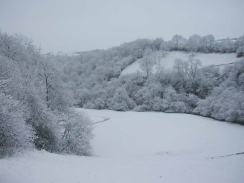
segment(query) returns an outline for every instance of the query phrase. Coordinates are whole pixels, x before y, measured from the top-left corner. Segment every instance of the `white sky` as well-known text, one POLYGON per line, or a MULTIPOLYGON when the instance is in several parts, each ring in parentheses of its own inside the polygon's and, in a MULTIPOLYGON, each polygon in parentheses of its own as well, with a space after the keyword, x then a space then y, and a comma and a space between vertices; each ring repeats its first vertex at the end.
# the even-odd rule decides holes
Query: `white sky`
POLYGON ((37 46, 41 44, 43 52, 55 52, 62 51, 67 53, 75 51, 85 51, 95 49, 106 49, 111 47, 120 45, 122 43, 132 41, 138 38, 153 38, 162 37, 166 40, 170 40, 175 34, 179 34, 187 38, 191 35, 196 33, 202 36, 212 33, 217 38, 238 37, 244 34, 244 25, 243 21, 244 13, 244 0, 0 0, 0 28, 2 32, 13 33, 20 33, 32 39, 37 46))

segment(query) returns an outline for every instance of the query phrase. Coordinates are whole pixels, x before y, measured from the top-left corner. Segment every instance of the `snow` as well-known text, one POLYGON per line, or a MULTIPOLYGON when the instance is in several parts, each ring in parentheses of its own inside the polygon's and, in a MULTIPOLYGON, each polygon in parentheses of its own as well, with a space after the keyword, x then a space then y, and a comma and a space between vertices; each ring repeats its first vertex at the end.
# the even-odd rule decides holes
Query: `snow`
MULTIPOLYGON (((236 57, 236 53, 223 53, 225 54, 217 53, 208 53, 210 54, 202 53, 195 53, 195 54, 194 58, 199 59, 201 62, 203 67, 204 66, 213 65, 226 64, 234 62, 244 58, 238 58, 236 57)), ((160 63, 161 67, 162 67, 165 69, 172 69, 172 68, 174 64, 174 60, 177 59, 188 60, 188 59, 191 54, 191 53, 182 52, 178 51, 170 51, 172 52, 168 52, 164 57, 161 56, 160 63)), ((129 74, 134 73, 138 71, 141 71, 139 62, 140 62, 141 59, 138 59, 138 60, 124 69, 121 73, 121 75, 129 74)), ((160 52, 156 52, 156 56, 161 55, 162 55, 162 53, 160 52)))
POLYGON ((109 120, 95 124, 93 145, 94 153, 94 157, 81 157, 77 156, 52 154, 45 151, 32 151, 10 158, 0 160, 0 182, 7 183, 68 183, 116 183, 160 183, 164 182, 171 183, 187 183, 191 182, 206 183, 244 183, 244 155, 225 156, 227 155, 244 152, 244 126, 214 120, 207 118, 192 115, 182 114, 171 114, 151 112, 118 112, 106 110, 99 110, 77 109, 78 110, 85 110, 94 122, 94 123, 109 118, 109 120))

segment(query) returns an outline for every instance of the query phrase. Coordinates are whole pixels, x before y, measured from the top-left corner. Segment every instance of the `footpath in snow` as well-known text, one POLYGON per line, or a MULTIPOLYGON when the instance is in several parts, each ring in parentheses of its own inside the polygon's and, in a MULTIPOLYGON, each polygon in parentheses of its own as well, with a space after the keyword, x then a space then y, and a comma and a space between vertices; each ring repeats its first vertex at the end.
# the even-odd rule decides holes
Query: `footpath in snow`
POLYGON ((229 123, 221 122, 202 117, 184 114, 170 114, 151 112, 137 113, 139 112, 117 112, 105 110, 101 111, 97 110, 85 110, 96 123, 94 132, 95 136, 93 141, 94 157, 81 157, 77 156, 53 154, 43 151, 36 151, 23 154, 13 158, 9 158, 0 160, 0 182, 5 183, 119 183, 163 183, 161 182, 174 183, 240 183, 244 183, 244 155, 239 153, 244 152, 244 126, 229 123))

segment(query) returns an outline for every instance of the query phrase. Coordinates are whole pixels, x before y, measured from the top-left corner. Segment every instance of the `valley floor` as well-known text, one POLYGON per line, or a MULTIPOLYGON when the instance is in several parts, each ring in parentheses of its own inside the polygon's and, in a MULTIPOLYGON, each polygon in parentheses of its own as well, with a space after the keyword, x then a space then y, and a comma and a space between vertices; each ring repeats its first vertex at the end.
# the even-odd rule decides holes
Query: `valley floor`
POLYGON ((201 183, 244 183, 244 155, 240 154, 231 156, 225 156, 244 152, 244 126, 222 122, 202 117, 184 114, 170 114, 151 112, 138 113, 136 112, 119 112, 104 110, 100 111, 94 110, 76 109, 79 110, 84 110, 90 115, 94 122, 103 121, 95 124, 93 145, 94 153, 94 157, 81 157, 77 156, 52 154, 44 151, 34 151, 19 155, 17 157, 4 159, 0 160, 0 183, 7 183, 86 183, 160 183, 164 182, 171 183, 192 183, 196 182, 201 183))

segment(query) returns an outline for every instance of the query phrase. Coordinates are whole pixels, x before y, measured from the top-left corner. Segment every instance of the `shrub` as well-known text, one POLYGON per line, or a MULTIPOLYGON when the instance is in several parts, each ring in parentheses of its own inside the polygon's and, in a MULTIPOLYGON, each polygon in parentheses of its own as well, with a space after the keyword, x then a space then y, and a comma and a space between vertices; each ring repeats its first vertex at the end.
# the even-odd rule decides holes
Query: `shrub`
POLYGON ((11 155, 19 151, 21 151, 25 149, 28 149, 33 147, 34 134, 32 128, 28 125, 26 123, 23 117, 23 112, 19 103, 19 102, 15 101, 11 96, 3 94, 4 93, 0 92, 0 157, 7 156, 11 155))
POLYGON ((67 111, 66 113, 60 114, 62 121, 61 125, 63 130, 62 130, 61 134, 60 143, 60 148, 61 152, 71 154, 80 155, 84 155, 86 156, 91 155, 92 151, 91 150, 91 141, 93 137, 92 131, 93 129, 93 125, 91 121, 84 113, 72 111, 67 111))

